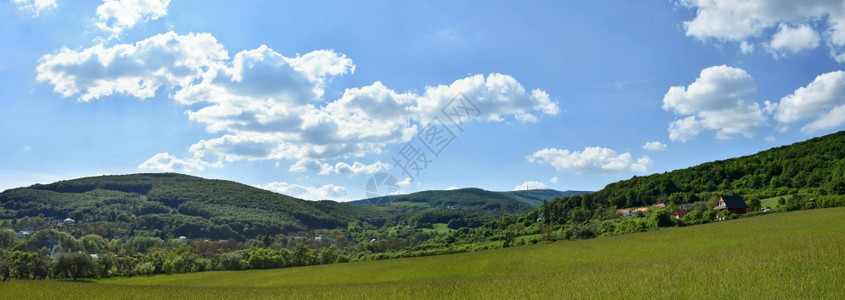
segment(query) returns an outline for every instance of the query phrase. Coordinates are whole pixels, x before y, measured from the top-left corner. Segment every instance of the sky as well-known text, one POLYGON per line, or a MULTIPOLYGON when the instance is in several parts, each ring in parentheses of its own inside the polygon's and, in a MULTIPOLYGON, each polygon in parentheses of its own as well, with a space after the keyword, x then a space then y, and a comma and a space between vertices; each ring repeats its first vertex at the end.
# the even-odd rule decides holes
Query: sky
POLYGON ((365 1, 332 1, 8 0, 0 3, 0 166, 0 190, 86 176, 174 171, 201 177, 231 180, 310 200, 353 200, 379 194, 474 187, 500 191, 540 188, 563 190, 598 190, 611 182, 693 166, 701 163, 745 155, 842 130, 845 125, 845 1, 814 0, 678 1, 365 1))

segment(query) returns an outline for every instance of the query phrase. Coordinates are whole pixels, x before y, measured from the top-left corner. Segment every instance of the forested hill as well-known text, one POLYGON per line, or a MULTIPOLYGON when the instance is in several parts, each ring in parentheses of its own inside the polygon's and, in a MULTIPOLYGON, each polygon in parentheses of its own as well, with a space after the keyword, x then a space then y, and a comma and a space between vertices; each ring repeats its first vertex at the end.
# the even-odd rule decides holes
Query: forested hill
POLYGON ((70 218, 100 228, 105 236, 138 235, 245 240, 268 234, 287 234, 318 229, 346 228, 351 222, 366 223, 377 226, 396 224, 430 227, 434 223, 447 223, 454 220, 453 226, 476 226, 507 215, 519 215, 532 210, 546 199, 585 192, 562 192, 551 190, 535 190, 512 192, 492 192, 479 189, 466 189, 447 191, 428 191, 407 195, 388 205, 353 205, 331 201, 307 201, 230 181, 209 179, 173 173, 155 173, 88 177, 7 190, 0 194, 0 220, 42 217, 44 221, 70 218))
MULTIPOLYGON (((544 200, 552 200, 556 198, 577 195, 583 195, 590 192, 584 191, 559 191, 551 189, 538 189, 500 192, 483 190, 478 188, 464 188, 451 190, 432 190, 394 196, 390 198, 390 205, 397 209, 404 207, 431 208, 456 208, 468 210, 496 212, 502 214, 520 214, 531 210, 543 204, 544 200)), ((349 204, 360 205, 384 202, 383 197, 348 202, 349 204)))
POLYGON ((383 222, 388 215, 372 208, 351 206, 333 202, 315 202, 302 200, 231 181, 206 179, 181 174, 163 173, 88 177, 43 185, 38 184, 25 188, 10 189, 0 194, 0 219, 42 216, 47 219, 63 219, 68 217, 80 221, 93 222, 107 227, 114 234, 133 234, 137 230, 179 236, 217 238, 253 238, 258 235, 284 233, 313 229, 344 227, 351 221, 383 222))
POLYGON ((709 200, 718 195, 738 194, 748 199, 758 199, 790 194, 824 195, 845 195, 845 130, 836 133, 785 146, 770 149, 752 155, 711 162, 684 169, 658 174, 633 178, 609 184, 600 191, 590 194, 582 199, 595 204, 587 206, 615 206, 619 208, 646 205, 663 202, 688 203, 703 200, 709 200))

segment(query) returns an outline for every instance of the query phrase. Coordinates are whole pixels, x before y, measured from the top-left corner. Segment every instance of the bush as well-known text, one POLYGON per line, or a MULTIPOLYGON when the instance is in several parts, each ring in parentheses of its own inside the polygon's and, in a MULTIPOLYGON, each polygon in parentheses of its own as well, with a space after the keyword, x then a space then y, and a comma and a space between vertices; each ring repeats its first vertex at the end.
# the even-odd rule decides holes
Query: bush
POLYGON ((69 277, 75 280, 79 278, 94 278, 97 274, 97 265, 93 258, 90 255, 81 253, 71 253, 59 257, 54 267, 54 277, 67 278, 69 277))
POLYGON ((175 255, 167 259, 164 263, 162 267, 162 271, 169 274, 174 273, 183 273, 187 271, 187 264, 185 260, 179 255, 175 255))
POLYGON ((219 264, 221 269, 226 270, 240 270, 247 269, 249 266, 248 261, 244 260, 242 254, 239 252, 231 252, 220 255, 219 260, 219 264))
POLYGON ((133 274, 138 275, 149 275, 154 273, 155 269, 155 267, 153 263, 149 262, 145 262, 135 266, 132 272, 133 274))
POLYGON ((260 269, 279 268, 285 266, 285 261, 283 257, 277 252, 269 249, 257 248, 253 248, 255 247, 245 250, 249 257, 247 260, 249 267, 253 269, 260 269))

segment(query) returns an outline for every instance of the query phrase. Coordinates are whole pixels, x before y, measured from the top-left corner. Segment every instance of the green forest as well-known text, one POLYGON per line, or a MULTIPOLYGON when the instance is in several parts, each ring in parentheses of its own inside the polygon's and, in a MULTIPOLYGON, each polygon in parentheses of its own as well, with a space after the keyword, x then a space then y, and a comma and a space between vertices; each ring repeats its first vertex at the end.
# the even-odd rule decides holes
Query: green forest
POLYGON ((491 192, 479 189, 421 192, 397 197, 392 203, 376 205, 328 201, 306 201, 230 181, 205 179, 181 174, 144 174, 90 177, 8 190, 0 194, 0 279, 79 278, 125 276, 217 270, 260 269, 443 254, 624 234, 748 217, 773 212, 845 206, 845 132, 840 132, 738 158, 711 162, 685 169, 622 180, 593 193, 543 190, 516 192, 491 192), (741 195, 750 210, 741 215, 712 210, 720 196, 741 195), (618 208, 643 208, 631 216, 619 215, 618 208), (673 217, 680 209, 686 215, 673 217))

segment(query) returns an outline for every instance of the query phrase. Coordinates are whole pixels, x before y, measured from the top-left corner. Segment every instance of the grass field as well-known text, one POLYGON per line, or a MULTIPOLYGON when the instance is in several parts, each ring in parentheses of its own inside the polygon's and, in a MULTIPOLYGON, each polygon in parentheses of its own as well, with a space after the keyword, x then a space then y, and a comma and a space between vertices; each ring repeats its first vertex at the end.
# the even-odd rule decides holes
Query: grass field
POLYGON ((786 201, 792 198, 792 195, 786 195, 784 196, 779 196, 763 199, 761 199, 761 207, 769 207, 773 209, 778 207, 778 202, 779 198, 783 197, 786 201))
POLYGON ((445 223, 436 223, 432 224, 432 228, 423 228, 422 230, 425 232, 447 233, 451 231, 453 231, 453 229, 448 228, 447 224, 445 223))
POLYGON ((450 255, 270 270, 213 272, 114 279, 88 282, 48 281, 13 281, 0 283, 0 299, 134 299, 179 298, 247 299, 258 298, 350 298, 361 299, 384 298, 619 298, 791 298, 814 299, 842 298, 845 293, 845 207, 767 215, 704 225, 611 237, 450 255))

